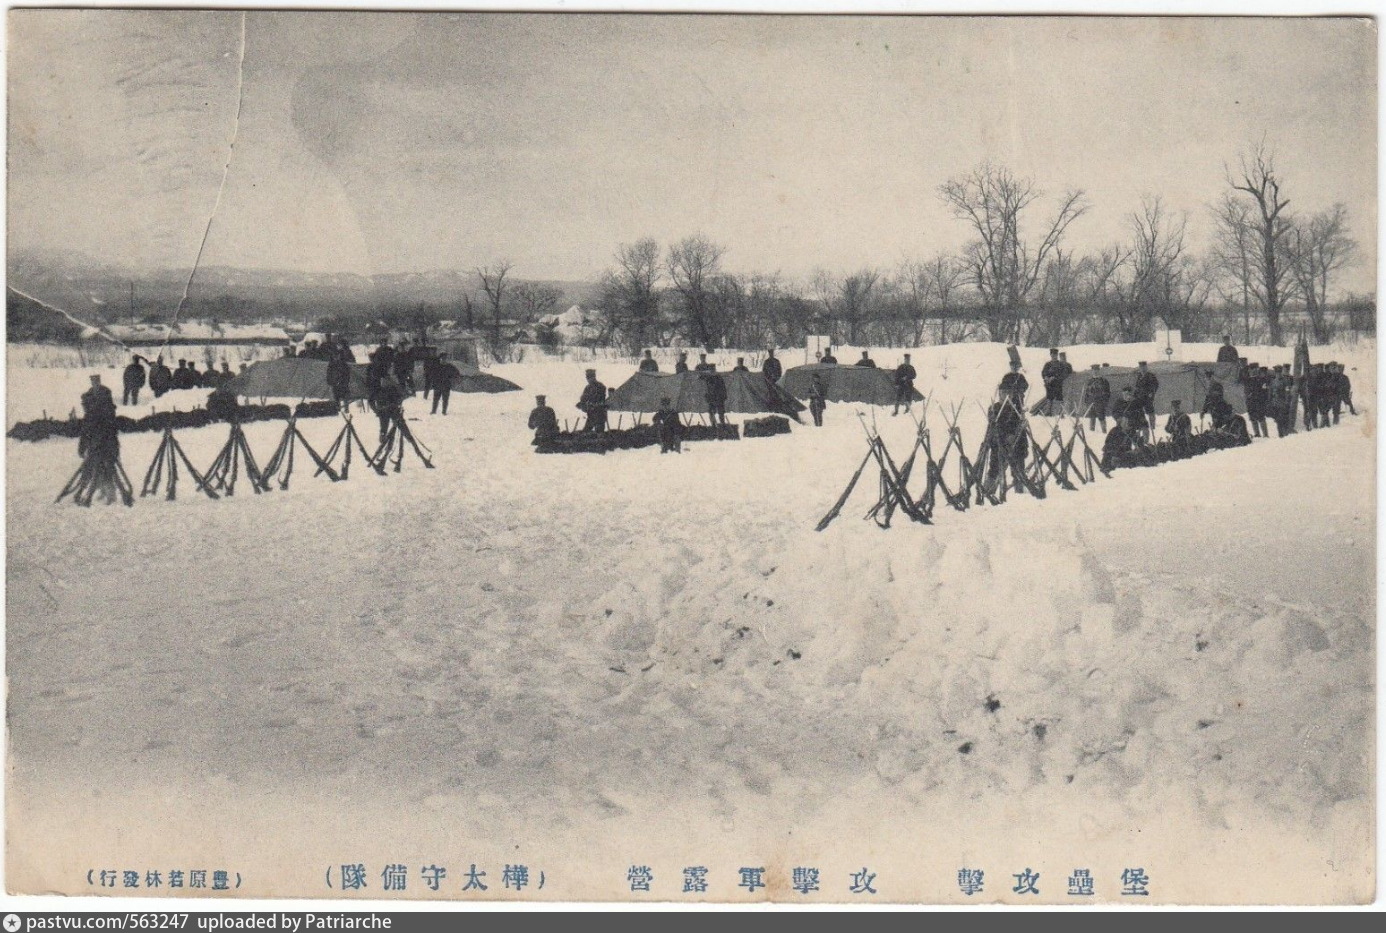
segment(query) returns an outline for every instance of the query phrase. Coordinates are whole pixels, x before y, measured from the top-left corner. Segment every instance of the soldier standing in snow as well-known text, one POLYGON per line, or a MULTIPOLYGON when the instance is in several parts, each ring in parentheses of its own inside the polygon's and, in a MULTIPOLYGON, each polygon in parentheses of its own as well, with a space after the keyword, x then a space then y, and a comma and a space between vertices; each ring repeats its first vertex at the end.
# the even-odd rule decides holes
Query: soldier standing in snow
POLYGON ((647 349, 643 351, 643 357, 639 363, 638 371, 645 373, 659 373, 659 368, 658 363, 653 359, 651 350, 647 349))
POLYGON ((1266 371, 1254 362, 1246 366, 1243 383, 1248 418, 1254 437, 1268 437, 1266 418, 1269 407, 1269 384, 1266 371))
POLYGON ((372 394, 370 400, 370 405, 378 416, 380 428, 380 444, 385 442, 391 425, 395 419, 403 420, 403 405, 405 394, 399 385, 389 376, 385 376, 372 394))
POLYGON ((699 363, 693 368, 697 372, 709 372, 714 370, 715 366, 707 360, 707 354, 702 352, 699 356, 699 363))
POLYGON ((911 363, 911 357, 910 353, 905 353, 902 361, 894 371, 895 401, 892 416, 898 415, 900 406, 903 402, 907 414, 910 410, 914 388, 914 381, 917 376, 917 372, 911 363))
POLYGON ((431 414, 437 414, 441 402, 442 414, 446 417, 454 377, 459 375, 458 371, 447 359, 446 353, 439 353, 436 358, 426 363, 426 367, 431 370, 431 375, 433 398, 431 414))
POLYGON ((681 445, 682 425, 680 421, 678 412, 674 409, 671 398, 666 396, 661 398, 660 408, 653 417, 653 423, 658 431, 662 454, 669 452, 681 453, 681 445))
POLYGON ((783 371, 781 362, 776 358, 774 348, 772 347, 767 350, 767 357, 762 366, 762 373, 768 381, 773 384, 778 382, 782 375, 783 371))
POLYGON ((139 401, 139 393, 146 383, 146 374, 139 355, 135 355, 123 372, 123 405, 137 405, 139 401))
POLYGON ((1224 335, 1223 340, 1223 344, 1219 349, 1217 356, 1217 362, 1221 363, 1238 362, 1240 358, 1239 353, 1236 347, 1232 345, 1230 336, 1224 335))
POLYGON ((607 387, 596 379, 596 370, 589 368, 586 372, 587 383, 576 407, 587 415, 583 430, 587 433, 605 433, 607 418, 607 387))
POLYGON ((1159 381, 1153 372, 1149 371, 1145 361, 1140 361, 1135 379, 1133 393, 1135 401, 1141 406, 1143 426, 1137 426, 1141 434, 1149 438, 1155 426, 1154 416, 1155 412, 1154 400, 1159 387, 1159 381))
POLYGON ((750 372, 744 361, 744 357, 736 357, 736 364, 731 371, 734 372, 750 372))
POLYGON ((162 356, 158 356, 151 369, 149 375, 149 386, 155 397, 159 398, 170 390, 173 386, 173 376, 172 372, 163 361, 162 356))
POLYGON ((809 408, 816 427, 823 427, 823 417, 826 406, 826 389, 821 374, 814 374, 812 378, 809 393, 809 408))
POLYGON ((705 398, 709 411, 710 422, 714 425, 727 425, 726 411, 727 391, 725 383, 721 376, 714 371, 703 372, 702 378, 705 384, 705 398))
POLYGON ((1049 360, 1043 365, 1041 375, 1045 390, 1045 414, 1053 416, 1062 413, 1064 397, 1064 380, 1071 371, 1067 364, 1059 358, 1059 350, 1051 347, 1049 360))
POLYGON ((1082 399, 1083 409, 1090 421, 1089 430, 1096 430, 1100 421, 1102 431, 1107 432, 1107 417, 1111 399, 1111 384, 1101 373, 1099 364, 1093 364, 1091 373, 1084 386, 1082 399))
POLYGON ((869 356, 869 352, 863 349, 861 357, 854 365, 861 367, 877 368, 875 363, 869 356))
POLYGON ((674 370, 675 374, 688 372, 689 368, 687 360, 687 352, 680 351, 674 370))
POLYGON ((1017 409, 1023 408, 1025 394, 1028 390, 1028 381, 1020 371, 1021 365, 1019 361, 1013 360, 1010 364, 1010 371, 1001 378, 998 388, 1002 400, 1010 399, 1017 409))

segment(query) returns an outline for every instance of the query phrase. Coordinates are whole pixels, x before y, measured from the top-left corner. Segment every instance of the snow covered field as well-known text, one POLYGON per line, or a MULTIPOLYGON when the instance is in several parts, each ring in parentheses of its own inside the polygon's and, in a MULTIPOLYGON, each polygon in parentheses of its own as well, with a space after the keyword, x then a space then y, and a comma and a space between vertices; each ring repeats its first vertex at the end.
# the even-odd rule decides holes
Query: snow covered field
MULTIPOLYGON (((1326 901, 1368 897, 1373 889, 1375 345, 1317 353, 1347 362, 1360 415, 1337 427, 1116 476, 1042 501, 1025 498, 883 530, 859 519, 876 493, 871 473, 827 532, 812 531, 866 453, 855 406, 830 405, 824 429, 796 425, 788 436, 589 456, 535 456, 523 423, 537 391, 571 420, 584 365, 541 361, 492 368, 525 392, 453 398, 449 417, 431 417, 417 398, 407 411, 438 469, 406 459, 402 473, 331 483, 300 466, 288 491, 211 502, 182 485, 177 502, 141 499, 132 510, 52 504, 77 462, 75 441, 8 442, 9 887, 84 891, 89 867, 254 866, 241 893, 329 896, 323 869, 352 860, 378 871, 387 861, 451 866, 440 895, 410 878, 412 896, 456 896, 469 862, 494 873, 519 860, 548 877, 540 897, 630 896, 627 867, 651 865, 654 898, 681 898, 683 865, 709 865, 713 898, 786 897, 789 867, 819 865, 826 899, 847 899, 846 874, 869 865, 882 899, 960 900, 958 868, 984 868, 992 881, 976 899, 1013 901, 1011 873, 1040 870, 1040 901, 1065 901, 1068 873, 1089 866, 1101 897, 1117 897, 1123 867, 1145 867, 1155 899, 1326 901), (748 895, 734 880, 739 865, 766 866, 771 888, 748 895)), ((1000 345, 966 344, 912 350, 921 390, 943 405, 962 403, 968 448, 980 444, 982 410, 1007 362, 1000 345)), ((32 348, 9 348, 7 423, 73 408, 89 370, 31 367, 32 348)), ((1156 358, 1150 345, 1068 348, 1075 367, 1156 358)), ((178 435, 194 463, 205 469, 227 436, 223 427, 178 435)), ((908 453, 914 422, 867 410, 897 459, 908 453)), ((122 458, 137 487, 159 438, 126 434, 122 458)), ((245 431, 263 463, 280 429, 257 423, 245 431)), ((338 426, 318 419, 300 426, 321 451, 338 426)), ((616 386, 634 366, 602 361, 598 376, 616 386)), ((1249 348, 1261 363, 1290 362, 1289 349, 1249 348)), ((186 392, 160 402, 190 408, 206 394, 186 392)), ((1034 387, 1045 352, 1024 350, 1034 387)), ((1211 359, 1216 348, 1185 346, 1185 359, 1211 359)), ((877 363, 893 367, 900 351, 875 350, 877 363)), ((119 395, 119 370, 101 369, 119 395)))

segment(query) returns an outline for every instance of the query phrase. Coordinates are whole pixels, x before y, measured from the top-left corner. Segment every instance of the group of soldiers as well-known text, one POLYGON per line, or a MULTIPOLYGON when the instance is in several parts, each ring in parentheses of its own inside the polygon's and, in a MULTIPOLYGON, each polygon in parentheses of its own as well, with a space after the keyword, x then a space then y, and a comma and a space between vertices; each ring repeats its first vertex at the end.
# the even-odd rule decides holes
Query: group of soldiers
POLYGON ((122 372, 123 391, 122 405, 138 405, 141 390, 148 386, 157 399, 172 390, 217 388, 234 377, 226 360, 222 360, 220 371, 209 360, 205 371, 198 371, 195 361, 179 359, 177 369, 169 369, 161 354, 152 361, 136 353, 122 372))

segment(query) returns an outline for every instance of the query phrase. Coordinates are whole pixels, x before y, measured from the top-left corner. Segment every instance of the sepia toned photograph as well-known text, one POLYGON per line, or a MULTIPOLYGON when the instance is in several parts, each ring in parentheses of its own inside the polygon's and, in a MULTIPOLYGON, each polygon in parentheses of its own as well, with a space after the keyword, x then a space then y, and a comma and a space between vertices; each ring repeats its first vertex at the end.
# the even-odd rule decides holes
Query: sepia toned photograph
POLYGON ((1369 904, 1376 898, 1377 22, 1365 17, 1151 17, 283 11, 10 8, 6 21, 5 892, 230 908, 250 898, 331 902, 544 902, 1002 905, 1369 904))

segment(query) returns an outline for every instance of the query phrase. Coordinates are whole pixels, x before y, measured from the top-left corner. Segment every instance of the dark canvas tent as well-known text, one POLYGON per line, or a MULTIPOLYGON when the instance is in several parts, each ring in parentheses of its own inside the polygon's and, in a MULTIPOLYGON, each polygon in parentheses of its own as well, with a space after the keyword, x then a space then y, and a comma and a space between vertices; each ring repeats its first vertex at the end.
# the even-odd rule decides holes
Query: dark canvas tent
POLYGON ((475 366, 450 359, 447 363, 457 370, 457 374, 451 378, 452 391, 464 393, 499 393, 521 390, 520 386, 506 379, 484 372, 475 366))
MULTIPOLYGON (((521 386, 503 378, 484 372, 476 366, 460 360, 450 358, 444 361, 459 373, 451 379, 452 391, 462 393, 498 393, 521 390, 521 386)), ((417 361, 414 367, 414 384, 419 387, 424 386, 425 366, 424 361, 417 361)))
MULTIPOLYGON (((238 396, 266 398, 329 399, 333 397, 327 381, 328 362, 304 357, 283 357, 251 364, 245 371, 230 379, 226 386, 238 396)), ((350 398, 368 398, 366 379, 367 366, 363 364, 351 364, 350 398)))
MULTIPOLYGON (((706 388, 698 372, 663 374, 637 372, 609 397, 608 407, 611 411, 658 412, 662 398, 669 397, 677 411, 684 413, 707 413, 706 388)), ((748 372, 714 373, 723 380, 727 390, 726 412, 747 414, 772 413, 795 416, 805 407, 777 385, 770 382, 761 374, 748 372)))
MULTIPOLYGON (((1156 414, 1168 414, 1171 399, 1181 399, 1183 411, 1196 415, 1203 406, 1209 384, 1214 377, 1223 384, 1225 398, 1237 413, 1246 413, 1245 395, 1239 380, 1240 367, 1238 363, 1188 362, 1151 362, 1148 367, 1160 381, 1155 400, 1156 414)), ((1100 372, 1111 385, 1113 402, 1120 399, 1123 387, 1134 385, 1138 369, 1133 367, 1113 367, 1101 367, 1100 372)), ((1084 385, 1094 373, 1089 369, 1075 372, 1064 381, 1064 397, 1067 403, 1081 404, 1084 385)))
MULTIPOLYGON (((781 377, 781 386, 795 398, 807 399, 814 375, 822 375, 828 401, 841 402, 856 402, 879 405, 893 405, 895 401, 895 387, 893 371, 866 366, 809 364, 790 368, 781 377)), ((915 389, 912 398, 917 401, 922 400, 923 396, 915 389)))

